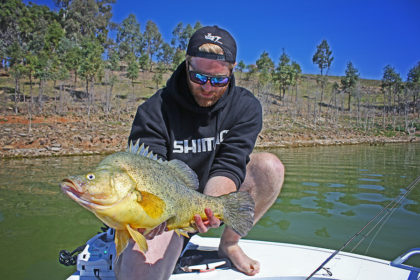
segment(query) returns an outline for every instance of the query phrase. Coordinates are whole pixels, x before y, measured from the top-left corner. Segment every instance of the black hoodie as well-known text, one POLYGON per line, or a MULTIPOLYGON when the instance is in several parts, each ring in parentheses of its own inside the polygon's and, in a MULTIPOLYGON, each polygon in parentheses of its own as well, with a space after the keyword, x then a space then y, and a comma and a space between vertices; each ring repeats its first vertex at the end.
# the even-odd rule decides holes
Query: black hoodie
POLYGON ((224 176, 233 180, 238 188, 245 178, 246 165, 249 161, 249 156, 254 147, 256 138, 262 127, 262 109, 259 102, 252 93, 243 88, 235 86, 235 81, 233 75, 229 87, 220 99, 212 107, 202 107, 198 106, 189 90, 186 79, 185 61, 180 64, 167 83, 166 87, 158 91, 148 100, 139 106, 132 125, 129 141, 134 141, 138 139, 160 157, 167 160, 178 159, 186 163, 197 173, 200 183, 199 191, 202 192, 209 178, 216 176, 224 176))

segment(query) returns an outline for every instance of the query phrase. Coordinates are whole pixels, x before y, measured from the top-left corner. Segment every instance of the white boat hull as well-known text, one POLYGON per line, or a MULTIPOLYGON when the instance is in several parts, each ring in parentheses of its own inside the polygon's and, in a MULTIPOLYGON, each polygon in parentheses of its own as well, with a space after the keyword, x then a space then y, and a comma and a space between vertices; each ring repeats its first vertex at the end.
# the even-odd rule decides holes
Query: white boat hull
MULTIPOLYGON (((227 280, 245 279, 262 280, 296 280, 305 279, 329 257, 334 251, 328 249, 306 246, 283 243, 249 240, 240 240, 240 246, 248 256, 259 261, 261 265, 260 272, 255 276, 247 276, 234 269, 217 269, 207 272, 197 272, 173 274, 169 280, 187 280, 204 279, 227 280)), ((315 280, 335 279, 346 280, 373 280, 377 279, 396 280, 409 280, 410 271, 405 269, 395 267, 390 265, 390 261, 350 253, 340 252, 332 259, 316 274, 310 279, 315 280)), ((112 239, 108 239, 105 245, 95 237, 87 242, 88 245, 78 258, 78 269, 83 267, 83 272, 78 271, 68 278, 68 280, 79 280, 101 279, 115 279, 113 272, 108 270, 113 260, 94 258, 95 262, 91 262, 91 266, 86 256, 93 256, 98 249, 103 250, 104 246, 108 246, 108 251, 116 250, 112 239), (89 269, 96 270, 97 277, 89 275, 89 269), (95 244, 100 244, 97 249, 95 244)), ((216 251, 218 247, 220 238, 205 238, 195 235, 188 245, 194 244, 199 246, 198 250, 216 251)))
MULTIPOLYGON (((248 256, 259 261, 261 265, 260 273, 255 276, 247 276, 235 270, 216 270, 209 272, 172 275, 170 279, 175 280, 202 279, 215 279, 219 280, 226 279, 250 279, 257 280, 262 279, 266 280, 305 279, 325 260, 335 251, 326 249, 299 245, 249 240, 240 240, 240 246, 248 256)), ((327 270, 323 269, 318 272, 312 279, 369 280, 378 279, 397 280, 408 279, 409 271, 391 266, 389 261, 379 259, 360 255, 342 252, 335 256, 326 266, 327 270)), ((202 247, 212 247, 216 250, 219 243, 219 238, 203 238, 195 235, 190 242, 198 244, 202 247)))

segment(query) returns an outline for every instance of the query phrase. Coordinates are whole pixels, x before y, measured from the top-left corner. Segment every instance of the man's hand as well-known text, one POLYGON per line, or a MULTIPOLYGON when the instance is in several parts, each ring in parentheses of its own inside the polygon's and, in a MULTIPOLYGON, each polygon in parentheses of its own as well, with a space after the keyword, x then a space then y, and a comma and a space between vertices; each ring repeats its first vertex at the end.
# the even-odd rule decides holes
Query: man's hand
POLYGON ((210 228, 217 228, 220 226, 221 222, 218 218, 216 218, 211 210, 212 209, 206 208, 205 211, 206 217, 207 215, 207 220, 205 221, 202 220, 201 216, 197 214, 195 215, 194 216, 194 220, 199 233, 203 233, 207 232, 210 228))
MULTIPOLYGON (((160 235, 164 232, 167 231, 167 225, 166 220, 165 222, 159 225, 149 232, 148 234, 144 235, 144 236, 147 240, 151 240, 152 239, 156 236, 160 235)), ((145 230, 146 229, 140 228, 139 227, 138 231, 143 234, 145 230)))

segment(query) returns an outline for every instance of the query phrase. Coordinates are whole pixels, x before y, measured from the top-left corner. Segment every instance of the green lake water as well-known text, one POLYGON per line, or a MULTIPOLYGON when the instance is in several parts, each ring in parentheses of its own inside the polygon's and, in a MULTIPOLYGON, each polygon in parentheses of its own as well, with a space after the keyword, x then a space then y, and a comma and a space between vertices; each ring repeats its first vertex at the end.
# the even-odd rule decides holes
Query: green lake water
MULTIPOLYGON (((250 233, 247 238, 252 239, 292 243, 337 249, 357 232, 388 203, 405 192, 405 188, 420 175, 420 144, 390 144, 382 146, 357 145, 351 146, 315 147, 287 149, 271 149, 283 162, 286 168, 285 183, 281 194, 277 201, 250 233)), ((75 267, 65 267, 58 263, 58 254, 61 249, 72 250, 81 245, 100 230, 102 224, 95 216, 66 197, 58 187, 59 182, 68 175, 84 173, 99 162, 104 156, 0 160, 0 279, 64 279, 74 271, 75 267)), ((385 259, 393 259, 410 248, 420 247, 420 183, 402 203, 384 225, 379 225, 354 252, 385 259)), ((221 230, 215 230, 206 235, 217 236, 221 230)), ((417 257, 411 263, 420 266, 420 261, 417 257)))

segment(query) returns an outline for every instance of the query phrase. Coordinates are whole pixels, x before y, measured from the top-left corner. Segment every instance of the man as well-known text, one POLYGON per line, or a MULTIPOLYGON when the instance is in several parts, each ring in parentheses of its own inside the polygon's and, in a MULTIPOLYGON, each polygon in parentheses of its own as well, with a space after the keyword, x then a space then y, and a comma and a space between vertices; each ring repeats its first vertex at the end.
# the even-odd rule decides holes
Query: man
MULTIPOLYGON (((255 204, 254 225, 274 202, 280 192, 283 183, 284 167, 277 157, 268 153, 258 153, 250 155, 254 147, 257 136, 262 127, 262 111, 260 103, 248 90, 236 86, 233 73, 236 59, 236 42, 227 31, 215 26, 208 26, 195 31, 188 44, 186 61, 182 62, 168 81, 167 86, 159 91, 139 107, 133 123, 129 141, 135 141, 139 139, 160 157, 167 160, 178 159, 184 161, 197 173, 200 184, 199 191, 212 196, 217 196, 239 190, 249 192, 254 200, 255 204)), ((184 237, 179 237, 173 231, 167 232, 165 223, 156 228, 147 236, 149 249, 145 255, 139 252, 137 245, 132 241, 119 258, 115 268, 118 279, 165 279, 169 278, 183 247, 184 237)), ((238 245, 240 236, 230 228, 226 227, 221 237, 219 248, 219 255, 230 259, 239 270, 248 275, 254 275, 260 271, 260 264, 245 254, 238 245)), ((198 232, 203 233, 209 229, 220 226, 220 220, 213 216, 211 209, 205 209, 207 220, 203 221, 198 214, 194 218, 198 232)))

